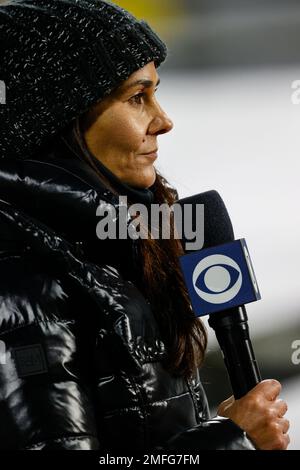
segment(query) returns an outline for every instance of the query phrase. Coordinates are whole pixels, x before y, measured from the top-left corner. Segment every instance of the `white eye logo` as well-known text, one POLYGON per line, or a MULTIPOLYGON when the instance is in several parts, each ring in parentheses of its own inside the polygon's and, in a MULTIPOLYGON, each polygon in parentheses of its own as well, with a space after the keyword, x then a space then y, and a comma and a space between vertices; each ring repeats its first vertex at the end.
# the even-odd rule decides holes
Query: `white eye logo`
POLYGON ((215 254, 207 257, 200 261, 196 266, 194 270, 192 279, 194 288, 200 298, 209 303, 216 304, 220 304, 225 303, 233 299, 237 295, 241 288, 242 284, 242 273, 238 264, 228 256, 215 254))

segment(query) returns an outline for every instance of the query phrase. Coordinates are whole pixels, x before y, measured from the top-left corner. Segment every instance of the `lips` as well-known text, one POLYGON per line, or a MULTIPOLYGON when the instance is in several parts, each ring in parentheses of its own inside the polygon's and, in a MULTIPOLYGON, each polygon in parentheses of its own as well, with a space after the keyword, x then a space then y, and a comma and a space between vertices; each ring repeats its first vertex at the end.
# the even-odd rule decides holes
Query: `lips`
POLYGON ((140 154, 138 155, 144 159, 146 160, 144 161, 149 161, 154 162, 158 157, 157 150, 155 150, 153 151, 148 153, 140 154))
POLYGON ((149 155, 156 154, 158 151, 158 149, 154 149, 154 150, 147 152, 146 152, 140 155, 149 155))

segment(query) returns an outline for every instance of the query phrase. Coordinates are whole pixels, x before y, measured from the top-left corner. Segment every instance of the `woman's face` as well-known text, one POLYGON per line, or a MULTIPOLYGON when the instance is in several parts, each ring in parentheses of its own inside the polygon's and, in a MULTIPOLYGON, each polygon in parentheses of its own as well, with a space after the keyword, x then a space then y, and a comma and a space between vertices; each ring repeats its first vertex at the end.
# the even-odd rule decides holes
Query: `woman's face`
POLYGON ((150 187, 155 181, 155 170, 153 165, 157 157, 158 145, 157 139, 158 135, 168 132, 172 129, 173 124, 160 106, 155 95, 159 80, 154 63, 151 62, 131 75, 119 88, 91 109, 85 116, 83 123, 84 136, 90 152, 98 159, 123 182, 135 187, 142 188, 150 187))

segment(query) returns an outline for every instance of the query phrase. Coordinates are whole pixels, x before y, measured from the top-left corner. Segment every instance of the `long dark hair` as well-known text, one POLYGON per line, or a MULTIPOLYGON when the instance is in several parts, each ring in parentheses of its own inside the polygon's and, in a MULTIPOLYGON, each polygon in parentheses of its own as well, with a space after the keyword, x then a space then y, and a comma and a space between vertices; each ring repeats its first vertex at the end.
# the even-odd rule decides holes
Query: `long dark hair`
MULTIPOLYGON (((190 378, 194 375, 201 365, 204 359, 207 342, 206 330, 201 320, 194 315, 190 303, 179 264, 179 256, 184 253, 180 240, 175 237, 174 218, 171 211, 169 219, 171 239, 157 238, 151 238, 148 227, 148 237, 144 239, 139 239, 140 260, 143 278, 141 283, 143 291, 150 302, 168 352, 168 358, 165 362, 165 366, 170 372, 190 378)), ((71 123, 61 134, 61 138, 68 147, 91 166, 102 182, 114 193, 119 194, 107 178, 94 163, 95 158, 88 149, 84 138, 83 127, 87 128, 86 123, 82 124, 82 116, 71 123)), ((178 197, 177 192, 156 169, 156 179, 154 184, 151 188, 155 196, 154 203, 159 204, 167 203, 171 207, 178 197)))

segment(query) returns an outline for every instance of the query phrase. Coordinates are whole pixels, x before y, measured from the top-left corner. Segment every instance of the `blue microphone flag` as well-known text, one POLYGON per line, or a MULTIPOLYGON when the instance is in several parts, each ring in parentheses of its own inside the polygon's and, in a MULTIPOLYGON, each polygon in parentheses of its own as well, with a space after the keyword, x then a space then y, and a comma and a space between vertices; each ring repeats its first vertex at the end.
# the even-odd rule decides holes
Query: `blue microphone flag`
POLYGON ((193 253, 181 256, 179 258, 180 263, 194 312, 196 316, 204 316, 215 312, 222 311, 256 301, 261 298, 248 249, 245 239, 240 239, 235 241, 197 251, 193 253))

